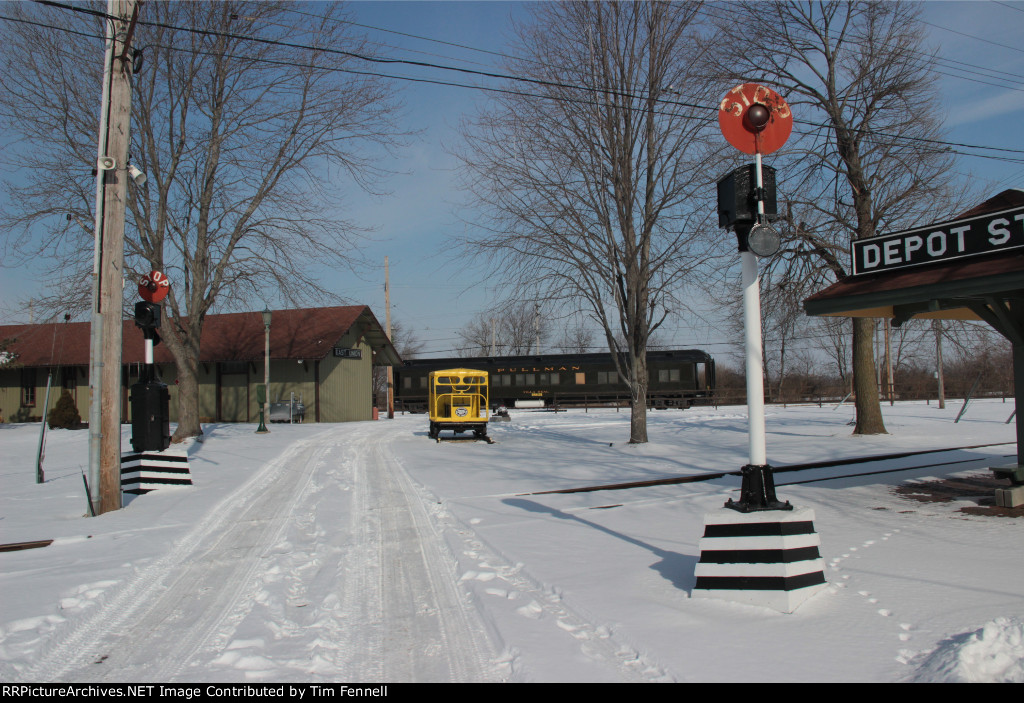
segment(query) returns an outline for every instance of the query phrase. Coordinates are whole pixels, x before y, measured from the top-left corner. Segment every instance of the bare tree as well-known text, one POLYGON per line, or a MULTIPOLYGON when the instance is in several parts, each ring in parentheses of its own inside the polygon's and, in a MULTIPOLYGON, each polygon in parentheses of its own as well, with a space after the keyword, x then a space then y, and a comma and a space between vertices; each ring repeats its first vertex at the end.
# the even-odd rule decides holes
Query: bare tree
POLYGON ((397 320, 393 320, 391 326, 391 341, 393 345, 403 359, 409 359, 416 358, 422 354, 425 347, 424 342, 420 340, 416 333, 409 328, 405 323, 397 320))
POLYGON ((525 355, 535 353, 539 339, 541 349, 545 349, 550 333, 550 323, 547 317, 542 314, 536 303, 527 302, 515 302, 478 314, 458 332, 463 342, 460 355, 470 357, 491 355, 492 343, 497 355, 525 355))
POLYGON ((570 353, 581 354, 595 351, 595 344, 596 340, 594 332, 590 328, 577 324, 573 326, 565 328, 562 336, 555 344, 555 348, 562 353, 570 353))
MULTIPOLYGON (((790 222, 795 238, 779 256, 775 266, 791 267, 790 278, 808 285, 808 292, 845 274, 851 240, 875 236, 881 230, 910 222, 924 211, 940 217, 936 203, 949 203, 950 155, 940 146, 940 114, 925 106, 934 105, 933 55, 925 46, 918 5, 902 2, 836 2, 760 2, 729 6, 729 15, 720 19, 723 27, 741 26, 756 41, 735 43, 717 54, 720 72, 731 81, 766 81, 781 92, 791 105, 799 134, 789 153, 798 157, 779 173, 788 179, 788 192, 801 194, 792 198, 800 225, 790 222)), ((857 417, 855 434, 884 433, 871 345, 873 320, 854 319, 852 348, 857 417)))
POLYGON ((520 28, 518 46, 507 70, 534 81, 528 89, 516 83, 506 92, 495 94, 489 107, 464 126, 465 148, 461 155, 466 171, 466 187, 491 217, 481 236, 468 240, 470 250, 489 261, 511 289, 521 295, 533 290, 571 312, 583 310, 602 332, 632 397, 630 443, 646 442, 647 345, 650 334, 661 325, 670 309, 683 307, 672 295, 696 261, 694 246, 706 216, 713 212, 713 204, 697 205, 693 197, 711 179, 701 176, 700 160, 706 156, 709 125, 704 112, 698 115, 672 91, 683 90, 691 101, 710 102, 700 70, 702 55, 692 37, 696 3, 564 2, 531 5, 532 22, 520 28))
MULTIPOLYGON (((145 3, 135 33, 134 46, 143 49, 133 88, 131 161, 149 176, 144 186, 130 185, 126 234, 126 269, 163 271, 172 283, 161 334, 177 365, 179 407, 176 440, 202 433, 198 420, 198 357, 205 316, 214 309, 257 309, 270 302, 307 302, 332 297, 312 280, 310 263, 346 268, 356 261, 359 229, 336 214, 346 185, 368 188, 380 174, 380 150, 394 143, 396 105, 389 84, 366 72, 358 55, 369 53, 337 4, 317 5, 317 14, 295 15, 289 2, 228 1, 145 3)), ((87 41, 90 36, 103 37, 102 20, 28 3, 9 8, 28 23, 4 23, 5 55, 0 61, 5 78, 0 89, 0 114, 6 127, 25 138, 25 182, 9 186, 13 208, 3 224, 20 235, 16 242, 21 253, 52 264, 54 300, 66 301, 73 283, 86 279, 92 258, 92 183, 101 67, 101 43, 87 41)))
MULTIPOLYGON (((404 360, 416 358, 422 354, 425 346, 418 336, 402 322, 397 320, 392 320, 391 327, 391 342, 400 356, 404 360)), ((378 402, 382 406, 386 405, 387 379, 387 366, 374 366, 373 371, 373 393, 378 402)))
POLYGON ((787 280, 773 280, 765 278, 762 282, 763 319, 762 330, 766 377, 775 381, 775 398, 784 397, 784 387, 786 383, 793 343, 804 335, 807 327, 806 320, 800 307, 799 289, 787 280))

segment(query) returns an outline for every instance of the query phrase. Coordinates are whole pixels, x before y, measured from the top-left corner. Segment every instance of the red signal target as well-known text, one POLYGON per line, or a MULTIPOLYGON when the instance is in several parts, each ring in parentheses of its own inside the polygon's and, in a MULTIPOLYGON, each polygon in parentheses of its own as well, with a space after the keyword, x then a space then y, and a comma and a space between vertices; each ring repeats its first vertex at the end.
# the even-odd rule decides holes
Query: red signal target
POLYGON ((792 130, 793 118, 789 106, 779 94, 769 88, 757 84, 747 83, 738 86, 729 91, 720 103, 719 122, 723 135, 732 146, 747 154, 769 154, 779 149, 787 140, 792 130))
POLYGON ((142 278, 139 284, 139 295, 147 302, 154 303, 158 303, 164 299, 169 291, 169 281, 165 275, 158 271, 152 271, 142 278))

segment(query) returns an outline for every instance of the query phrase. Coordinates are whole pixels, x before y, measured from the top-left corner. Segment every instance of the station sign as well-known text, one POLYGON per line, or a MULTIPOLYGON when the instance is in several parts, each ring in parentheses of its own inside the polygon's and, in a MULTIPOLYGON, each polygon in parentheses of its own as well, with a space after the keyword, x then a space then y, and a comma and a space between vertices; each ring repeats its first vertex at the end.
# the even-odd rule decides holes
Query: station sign
POLYGON ((339 358, 362 359, 361 349, 356 348, 354 349, 333 347, 333 356, 339 358))
POLYGON ((853 276, 924 265, 1024 248, 1024 206, 1000 212, 925 226, 880 236, 857 240, 852 243, 853 276))

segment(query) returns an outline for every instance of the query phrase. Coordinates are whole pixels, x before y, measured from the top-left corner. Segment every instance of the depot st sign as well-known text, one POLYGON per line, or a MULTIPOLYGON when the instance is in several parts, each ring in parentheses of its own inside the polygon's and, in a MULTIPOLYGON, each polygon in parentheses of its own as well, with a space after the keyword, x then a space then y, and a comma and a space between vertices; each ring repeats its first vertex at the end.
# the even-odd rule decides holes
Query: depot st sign
POLYGON ((1001 251, 1024 248, 1024 207, 1017 207, 1010 210, 916 228, 881 236, 853 241, 853 275, 858 275, 941 262, 960 258, 984 255, 1001 251))

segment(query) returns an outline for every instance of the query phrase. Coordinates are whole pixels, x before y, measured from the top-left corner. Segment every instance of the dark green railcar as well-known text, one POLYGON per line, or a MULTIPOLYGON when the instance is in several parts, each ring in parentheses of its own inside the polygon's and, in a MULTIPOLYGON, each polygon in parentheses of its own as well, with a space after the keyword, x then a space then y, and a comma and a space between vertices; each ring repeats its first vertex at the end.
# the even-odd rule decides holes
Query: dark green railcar
MULTIPOLYGON (((429 375, 431 371, 455 367, 467 367, 486 371, 490 377, 490 407, 555 407, 594 406, 629 402, 630 396, 626 385, 619 377, 610 353, 556 354, 529 356, 427 359, 408 360, 395 370, 395 409, 407 412, 426 412, 428 405, 429 375)), ((711 398, 715 387, 715 363, 708 353, 698 350, 650 351, 647 356, 648 376, 647 405, 657 408, 686 408, 711 398)))

